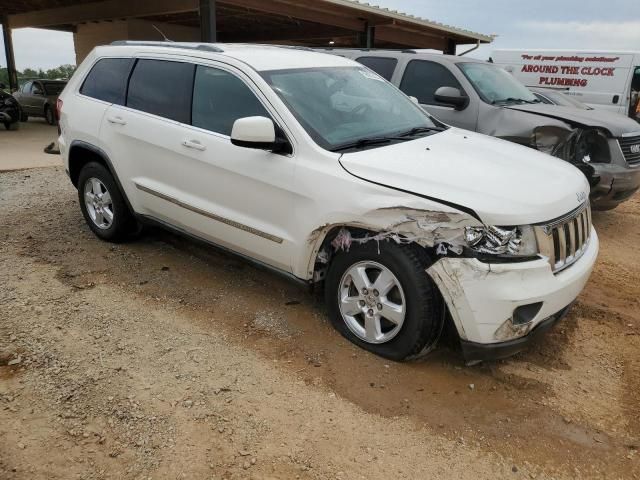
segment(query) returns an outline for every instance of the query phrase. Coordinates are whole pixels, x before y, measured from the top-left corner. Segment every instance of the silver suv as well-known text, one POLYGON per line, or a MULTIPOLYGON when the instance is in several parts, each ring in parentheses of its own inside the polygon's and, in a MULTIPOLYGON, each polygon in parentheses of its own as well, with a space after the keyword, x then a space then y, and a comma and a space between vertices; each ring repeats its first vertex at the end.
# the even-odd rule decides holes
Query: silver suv
POLYGON ((490 63, 465 57, 424 53, 411 50, 400 51, 322 49, 327 52, 353 59, 368 67, 401 89, 404 93, 417 99, 428 112, 447 124, 504 139, 540 150, 570 162, 583 172, 591 185, 591 204, 594 209, 609 210, 631 197, 640 188, 640 130, 637 123, 625 116, 600 110, 585 110, 542 103, 536 96, 510 74, 501 68, 490 63))

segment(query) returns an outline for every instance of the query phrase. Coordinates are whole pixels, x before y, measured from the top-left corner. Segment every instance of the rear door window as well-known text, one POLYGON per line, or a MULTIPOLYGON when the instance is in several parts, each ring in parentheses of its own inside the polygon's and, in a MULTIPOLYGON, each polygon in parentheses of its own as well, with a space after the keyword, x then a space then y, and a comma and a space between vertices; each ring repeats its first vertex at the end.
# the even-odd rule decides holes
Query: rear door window
POLYGON ((87 76, 80 90, 81 94, 110 103, 121 105, 125 104, 126 87, 131 68, 135 59, 129 58, 106 58, 98 61, 87 76))
POLYGON ((127 96, 126 106, 138 110, 187 124, 191 122, 191 104, 193 81, 195 65, 188 63, 159 60, 140 59, 136 64, 130 79, 127 96))
POLYGON ((389 81, 391 80, 396 67, 398 62, 396 58, 374 57, 361 57, 355 60, 364 65, 377 73, 384 78, 389 81))
POLYGON ((242 80, 230 73, 220 69, 201 66, 197 66, 193 92, 192 125, 207 130, 225 135, 230 136, 234 122, 238 119, 253 116, 271 117, 260 101, 247 85, 242 80))
POLYGON ((432 105, 443 105, 435 100, 434 95, 439 88, 445 86, 457 88, 463 93, 464 92, 460 84, 453 74, 444 66, 436 62, 420 60, 412 60, 407 66, 404 73, 400 88, 406 95, 417 97, 421 104, 432 105))

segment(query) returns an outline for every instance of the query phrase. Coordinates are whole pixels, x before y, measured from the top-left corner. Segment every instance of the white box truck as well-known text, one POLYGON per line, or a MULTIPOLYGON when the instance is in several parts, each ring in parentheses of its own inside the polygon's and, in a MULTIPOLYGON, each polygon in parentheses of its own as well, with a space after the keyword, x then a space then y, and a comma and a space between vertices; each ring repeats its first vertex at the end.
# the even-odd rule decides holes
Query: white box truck
POLYGON ((554 50, 495 50, 491 58, 494 63, 501 66, 511 73, 524 84, 531 87, 540 87, 560 90, 595 108, 602 108, 629 116, 640 121, 640 51, 576 51, 554 50))

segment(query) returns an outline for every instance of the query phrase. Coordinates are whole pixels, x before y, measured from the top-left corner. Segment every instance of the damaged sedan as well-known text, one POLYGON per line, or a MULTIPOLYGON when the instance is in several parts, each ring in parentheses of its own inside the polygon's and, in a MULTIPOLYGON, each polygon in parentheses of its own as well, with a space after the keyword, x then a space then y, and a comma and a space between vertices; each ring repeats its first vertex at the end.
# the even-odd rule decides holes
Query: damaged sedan
POLYGON ((583 172, 591 187, 590 198, 593 209, 604 210, 612 209, 632 196, 640 186, 640 128, 636 122, 624 116, 602 110, 586 110, 563 106, 545 104, 509 73, 494 64, 459 56, 427 54, 416 51, 348 50, 336 49, 331 52, 354 59, 389 79, 405 93, 417 99, 428 112, 447 124, 500 138, 533 148, 571 163, 583 172))
POLYGON ((149 223, 200 239, 309 286, 323 287, 331 323, 348 340, 376 354, 399 361, 419 357, 433 351, 447 322, 457 332, 467 362, 507 356, 520 350, 563 317, 587 282, 597 257, 599 242, 592 224, 587 181, 581 173, 566 162, 518 145, 441 124, 395 87, 362 65, 341 57, 292 48, 266 46, 148 42, 123 42, 95 49, 80 66, 60 97, 60 149, 69 178, 77 189, 80 209, 89 228, 103 241, 125 241, 149 223))

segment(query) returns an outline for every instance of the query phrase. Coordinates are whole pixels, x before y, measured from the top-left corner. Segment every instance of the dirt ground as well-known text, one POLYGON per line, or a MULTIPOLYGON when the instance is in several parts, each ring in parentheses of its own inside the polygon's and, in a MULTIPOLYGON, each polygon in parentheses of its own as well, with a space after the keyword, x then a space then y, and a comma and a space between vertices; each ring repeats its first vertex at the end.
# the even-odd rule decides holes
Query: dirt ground
POLYGON ((43 149, 57 138, 57 127, 46 124, 45 118, 32 117, 26 122, 21 122, 18 131, 8 131, 0 124, 0 144, 1 148, 0 161, 0 171, 15 170, 34 167, 61 166, 62 162, 59 155, 44 154, 43 149))
POLYGON ((0 479, 409 479, 640 478, 640 252, 640 197, 611 212, 593 214, 601 240, 601 253, 594 275, 569 316, 532 349, 506 361, 466 367, 455 349, 446 346, 418 363, 396 364, 377 358, 351 345, 331 329, 319 297, 240 260, 160 231, 150 231, 131 244, 111 245, 95 239, 81 217, 76 194, 60 167, 0 174, 0 479))

